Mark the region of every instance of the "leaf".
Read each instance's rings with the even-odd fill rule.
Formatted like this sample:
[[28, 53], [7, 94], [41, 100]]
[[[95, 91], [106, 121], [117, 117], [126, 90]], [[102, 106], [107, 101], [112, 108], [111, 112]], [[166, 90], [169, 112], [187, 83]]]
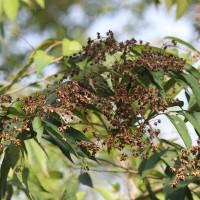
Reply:
[[[58, 127], [53, 124], [46, 121], [44, 122], [48, 125], [46, 126], [45, 127], [45, 128], [51, 137], [55, 137], [53, 138], [57, 140], [57, 142], [60, 142], [65, 145], [65, 146], [68, 150], [69, 152], [74, 154], [77, 157], [82, 156], [80, 157], [85, 157], [85, 155], [77, 145], [74, 139], [70, 134], [66, 132], [62, 133], [59, 130], [58, 132]], [[66, 138], [66, 141], [62, 141], [63, 138]]]
[[4, 11], [5, 13], [12, 23], [13, 22], [14, 22], [16, 18], [18, 12], [19, 6], [19, 0], [5, 0], [3, 1]]
[[34, 61], [36, 68], [38, 74], [41, 74], [44, 68], [51, 63], [54, 58], [54, 57], [47, 54], [42, 50], [37, 50], [34, 56]]
[[7, 111], [7, 115], [9, 115], [11, 117], [15, 117], [16, 116], [21, 117], [25, 117], [26, 116], [25, 113], [24, 113], [16, 108], [14, 107], [9, 107]]
[[188, 104], [188, 111], [193, 112], [194, 111], [198, 111], [199, 113], [200, 109], [200, 105], [198, 104], [197, 103], [196, 99], [194, 94], [193, 93], [190, 97]]
[[59, 171], [49, 171], [49, 175], [51, 179], [62, 179], [63, 177], [63, 173], [62, 173]]
[[198, 82], [197, 79], [194, 79], [196, 78], [189, 74], [180, 73], [182, 74], [179, 76], [183, 77], [183, 78], [188, 85], [192, 90], [192, 91], [194, 94], [196, 98], [198, 104], [200, 107], [200, 87]]
[[173, 142], [173, 141], [162, 139], [160, 139], [160, 141], [169, 145], [177, 149], [177, 150], [181, 150], [184, 148], [182, 146], [178, 144]]
[[99, 185], [96, 185], [94, 186], [95, 190], [96, 190], [101, 194], [104, 199], [105, 200], [113, 200], [113, 196], [111, 192], [106, 188], [103, 187]]
[[165, 182], [164, 192], [166, 195], [165, 199], [174, 200], [187, 200], [185, 199], [189, 200], [189, 199], [185, 197], [188, 196], [189, 190], [188, 186], [186, 186], [190, 183], [194, 182], [194, 177], [185, 177], [185, 180], [180, 182], [179, 183], [176, 188], [172, 188], [168, 185], [173, 181], [171, 178], [166, 181]]
[[50, 131], [46, 130], [49, 134], [50, 135], [43, 135], [43, 138], [50, 142], [58, 147], [65, 156], [73, 163], [74, 163], [70, 155], [69, 149], [64, 145], [62, 141], [58, 140]]
[[191, 123], [198, 133], [199, 136], [200, 134], [200, 112], [184, 112], [183, 114], [190, 123]]
[[44, 129], [43, 124], [42, 126], [42, 121], [40, 116], [36, 116], [33, 120], [32, 122], [33, 130], [37, 133], [36, 137], [39, 142], [41, 141], [42, 136]]
[[64, 197], [66, 198], [62, 198], [63, 200], [67, 199], [68, 200], [77, 200], [76, 195], [77, 192], [79, 188], [79, 183], [80, 185], [78, 177], [74, 175], [73, 175], [71, 176], [67, 179], [67, 180], [65, 184], [66, 186], [65, 195]]
[[74, 41], [71, 41], [66, 38], [65, 37], [62, 41], [62, 55], [64, 56], [68, 56], [74, 54], [72, 53], [76, 53], [79, 52], [82, 48], [81, 44], [79, 42], [72, 40]]
[[7, 180], [8, 173], [10, 169], [11, 165], [10, 167], [9, 159], [5, 156], [7, 155], [5, 155], [2, 162], [0, 170], [0, 198], [1, 200], [4, 195], [6, 190]]
[[[200, 53], [197, 49], [190, 44], [176, 37], [171, 36], [167, 36], [163, 39], [169, 39], [174, 40], [180, 43], [181, 44], [182, 44], [195, 51], [199, 53]], [[181, 1], [182, 2], [182, 0], [180, 0], [178, 1]], [[183, 1], [185, 1], [187, 0], [184, 0]]]
[[27, 181], [28, 179], [28, 170], [29, 169], [25, 168], [25, 161], [23, 153], [23, 149], [20, 149], [19, 156], [20, 156], [18, 160], [17, 164], [14, 170], [14, 173], [12, 179], [12, 185], [14, 185], [22, 189], [25, 193], [29, 199], [32, 199], [32, 195], [30, 193]]
[[14, 144], [10, 144], [8, 148], [7, 149], [7, 156], [9, 160], [11, 168], [12, 168], [13, 170], [16, 165], [20, 157], [20, 154], [19, 147], [15, 146]]
[[80, 176], [79, 174], [79, 179], [80, 183], [81, 183], [90, 187], [93, 187], [93, 184], [90, 176], [86, 171], [84, 174], [83, 172]]
[[162, 86], [164, 79], [165, 73], [164, 75], [164, 71], [162, 68], [161, 70], [153, 72], [152, 70], [150, 73], [152, 76], [155, 82], [162, 88]]
[[158, 153], [156, 152], [152, 155], [146, 160], [143, 160], [140, 165], [139, 168], [139, 172], [142, 176], [142, 178], [145, 178], [158, 163], [161, 159], [161, 156], [165, 154], [167, 151], [168, 150], [164, 150]]
[[72, 128], [67, 129], [65, 132], [65, 134], [70, 135], [73, 139], [78, 141], [82, 140], [85, 141], [90, 142], [92, 141], [88, 138], [82, 133], [76, 129], [75, 129], [71, 127]]
[[37, 4], [42, 8], [45, 8], [45, 1], [43, 0], [36, 0]]
[[[176, 79], [172, 78], [166, 82], [164, 86], [164, 89], [166, 96], [169, 95], [173, 98], [174, 97], [182, 90], [182, 87], [178, 85], [177, 86], [177, 82]], [[173, 91], [174, 89], [172, 88], [175, 88], [175, 92]]]
[[[35, 166], [35, 165], [40, 168], [41, 171], [47, 176], [48, 176], [48, 167], [47, 169], [48, 158], [45, 151], [40, 147], [40, 143], [39, 145], [35, 140], [31, 139], [32, 140], [27, 140], [25, 143], [28, 154], [27, 152], [27, 158], [31, 166]], [[37, 168], [34, 169], [37, 170]], [[33, 168], [32, 170], [34, 170]]]
[[174, 3], [174, 0], [166, 0], [166, 8], [168, 12]]
[[76, 194], [77, 200], [84, 200], [84, 198], [87, 194], [85, 191], [83, 192], [79, 192]]
[[184, 122], [180, 117], [173, 115], [166, 115], [175, 127], [176, 128], [184, 143], [188, 149], [190, 149], [192, 145], [192, 141], [190, 135], [186, 126]]
[[[170, 166], [170, 167], [174, 165], [174, 160], [173, 159], [178, 156], [178, 153], [173, 149], [168, 148], [167, 152], [165, 154], [161, 155], [161, 159], [169, 166]], [[181, 149], [183, 149], [182, 147]]]
[[184, 67], [184, 68], [187, 72], [193, 76], [198, 79], [200, 79], [200, 74], [199, 70], [198, 70], [194, 67], [188, 63], [186, 63]]
[[188, 0], [176, 0], [177, 4], [176, 15], [176, 19], [178, 19], [183, 16], [183, 14], [187, 11], [188, 7]]
[[158, 70], [160, 71], [152, 72], [154, 71], [149, 71], [149, 72], [153, 79], [153, 84], [155, 84], [158, 89], [163, 96], [165, 95], [164, 92], [163, 84], [165, 73], [164, 75], [164, 70]]
[[73, 112], [72, 113], [78, 117], [85, 122], [85, 123], [90, 124], [90, 123], [86, 117], [83, 115], [85, 114], [83, 114], [79, 111], [75, 109], [71, 111]]
[[[0, 19], [3, 19], [3, 4], [4, 0], [0, 0]], [[2, 20], [0, 20], [0, 23], [2, 23]]]
[[7, 177], [10, 170], [10, 168], [14, 168], [16, 165], [19, 159], [19, 148], [12, 144], [11, 145], [10, 144], [6, 150], [5, 149], [5, 154], [1, 165], [0, 174], [0, 200], [2, 196], [3, 198], [6, 189], [7, 181]]
[[15, 168], [14, 175], [12, 179], [12, 184], [18, 187], [23, 190], [28, 198], [32, 200], [33, 199], [28, 187], [27, 178], [28, 180], [28, 169], [21, 165], [21, 158], [20, 161], [19, 165]]

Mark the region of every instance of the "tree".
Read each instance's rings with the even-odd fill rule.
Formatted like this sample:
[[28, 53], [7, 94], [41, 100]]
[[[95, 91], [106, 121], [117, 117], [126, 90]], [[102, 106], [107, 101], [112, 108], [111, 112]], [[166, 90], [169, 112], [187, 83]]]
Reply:
[[[61, 40], [55, 39], [46, 40], [30, 53], [24, 64], [9, 83], [4, 85], [0, 89], [0, 101], [1, 107], [0, 120], [1, 156], [2, 160], [0, 174], [0, 189], [1, 199], [9, 199], [23, 191], [28, 199], [82, 199], [87, 198], [87, 189], [80, 191], [79, 184], [86, 185], [96, 190], [106, 199], [198, 199], [199, 195], [200, 173], [200, 128], [199, 124], [200, 114], [200, 92], [199, 88], [200, 72], [192, 65], [199, 57], [199, 51], [189, 44], [177, 38], [168, 37], [162, 47], [155, 47], [141, 41], [137, 41], [133, 38], [124, 42], [118, 42], [113, 32], [109, 30], [104, 37], [99, 32], [96, 39], [89, 38], [86, 45], [82, 46], [79, 42], [65, 38]], [[92, 171], [102, 172], [99, 163], [110, 173], [125, 173], [129, 182], [136, 185], [137, 191], [134, 195], [129, 184], [127, 192], [123, 191], [122, 184], [111, 182], [112, 191], [107, 187], [94, 185], [90, 175]], [[167, 117], [177, 130], [185, 145], [177, 144], [174, 140], [169, 141], [160, 138], [159, 124], [163, 124], [162, 115]], [[47, 77], [43, 76], [43, 69], [50, 64], [56, 66], [58, 72]], [[193, 127], [198, 138], [197, 143], [193, 145], [189, 128], [185, 124], [190, 123]], [[33, 74], [37, 74], [38, 78], [32, 82], [21, 86], [20, 82], [25, 77], [29, 77]], [[185, 109], [185, 103], [175, 97], [183, 90], [189, 104]], [[39, 89], [33, 92], [29, 91], [23, 96], [19, 92], [32, 86]], [[177, 42], [188, 48], [188, 52], [178, 52]], [[119, 197], [122, 189], [124, 196]], [[41, 1], [36, 1], [41, 6]]]

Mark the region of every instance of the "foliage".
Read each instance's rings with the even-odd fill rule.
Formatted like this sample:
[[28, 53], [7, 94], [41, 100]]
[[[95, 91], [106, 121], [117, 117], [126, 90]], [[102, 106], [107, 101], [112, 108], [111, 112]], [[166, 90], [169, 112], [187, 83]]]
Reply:
[[[97, 39], [89, 39], [84, 47], [79, 43], [83, 38], [84, 32], [90, 23], [103, 13], [114, 13], [119, 5], [114, 1], [67, 1], [59, 0], [55, 3], [51, 0], [46, 1], [42, 0], [0, 0], [0, 26], [2, 38], [0, 47], [2, 59], [0, 63], [1, 76], [0, 95], [0, 156], [1, 160], [0, 175], [0, 199], [67, 199], [71, 200], [96, 199], [99, 195], [105, 200], [116, 199], [176, 199], [199, 199], [200, 171], [200, 81], [200, 71], [193, 66], [199, 58], [199, 51], [190, 44], [178, 38], [167, 36], [162, 47], [155, 47], [145, 42], [137, 41], [133, 38], [123, 42], [118, 42], [112, 31], [108, 31], [105, 37], [97, 33]], [[6, 29], [10, 21], [16, 27], [41, 34], [45, 31], [54, 30], [56, 38], [50, 38], [44, 41], [27, 55], [12, 50], [17, 49]], [[171, 9], [175, 4], [177, 20], [188, 10], [189, 4], [199, 2], [186, 0], [146, 1], [146, 0], [127, 7], [142, 16], [142, 11], [152, 2], [157, 5], [165, 1], [167, 10]], [[63, 13], [80, 4], [87, 14], [87, 22], [79, 25], [69, 19], [61, 24], [59, 20], [63, 17]], [[163, 127], [169, 128], [166, 124], [166, 118], [171, 122], [183, 142], [163, 139]], [[186, 101], [176, 97], [179, 93], [185, 93]], [[46, 71], [51, 71], [51, 67], [57, 70], [53, 75], [46, 75]], [[19, 20], [22, 13], [28, 16], [25, 21]], [[195, 132], [197, 141], [191, 136], [192, 128]], [[77, 39], [71, 41], [66, 35]], [[10, 42], [4, 49], [6, 39]], [[185, 53], [180, 47], [188, 48]], [[14, 43], [18, 40], [14, 37]], [[22, 37], [15, 34], [25, 41]], [[28, 78], [29, 82], [25, 83]]]
[[[200, 72], [190, 64], [191, 58], [185, 60], [179, 55], [174, 54], [177, 44], [176, 40], [168, 41], [160, 48], [151, 46], [147, 43], [133, 39], [122, 42], [117, 42], [112, 31], [108, 31], [106, 38], [97, 33], [97, 39], [93, 40], [89, 38], [86, 45], [81, 48], [78, 42], [65, 39], [59, 41], [52, 39], [46, 41], [30, 54], [25, 65], [17, 74], [10, 84], [4, 86], [0, 89], [1, 95], [0, 99], [1, 107], [1, 153], [2, 161], [0, 175], [1, 198], [9, 198], [18, 191], [23, 191], [28, 199], [83, 199], [88, 193], [78, 193], [79, 184], [81, 183], [95, 189], [106, 199], [110, 199], [119, 192], [119, 186], [113, 185], [114, 191], [110, 193], [99, 185], [93, 185], [89, 172], [81, 171], [80, 175], [74, 172], [69, 176], [65, 176], [63, 170], [59, 170], [59, 165], [66, 169], [67, 164], [69, 172], [74, 164], [89, 171], [98, 168], [98, 163], [106, 163], [125, 173], [136, 181], [143, 180], [143, 184], [138, 182], [138, 200], [147, 198], [154, 199], [192, 199], [199, 195], [195, 187], [199, 185], [200, 170], [199, 159], [200, 139], [193, 146], [189, 130], [185, 124], [188, 120], [192, 124], [199, 138], [200, 133], [199, 120], [200, 95], [199, 84]], [[51, 64], [57, 65], [58, 71], [54, 76], [46, 77], [41, 80], [48, 80], [47, 86], [41, 85], [38, 91], [24, 97], [16, 97], [8, 95], [25, 88], [11, 89], [25, 76], [29, 76], [28, 71], [35, 64], [35, 70], [40, 78], [46, 65]], [[159, 138], [160, 130], [157, 126], [162, 122], [161, 115], [167, 116], [182, 138], [184, 146]], [[184, 102], [174, 97], [184, 89], [189, 105], [188, 109], [183, 108]], [[130, 162], [130, 167], [121, 167], [119, 163]], [[183, 44], [195, 50], [191, 45], [179, 40]], [[100, 157], [108, 151], [107, 159]], [[156, 183], [159, 189], [152, 187]], [[54, 163], [48, 166], [48, 162]], [[61, 52], [58, 56], [57, 52]]]

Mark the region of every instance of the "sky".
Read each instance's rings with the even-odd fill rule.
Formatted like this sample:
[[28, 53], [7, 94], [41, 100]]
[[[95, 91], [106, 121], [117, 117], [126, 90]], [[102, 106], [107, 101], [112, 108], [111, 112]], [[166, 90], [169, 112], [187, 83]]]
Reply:
[[[175, 36], [179, 38], [188, 42], [193, 41], [197, 36], [194, 29], [191, 18], [193, 17], [191, 13], [185, 15], [180, 19], [176, 21], [175, 18], [176, 18], [175, 14], [176, 6], [172, 6], [174, 7], [167, 13], [164, 2], [158, 9], [153, 3], [144, 11], [144, 16], [142, 19], [138, 19], [130, 10], [121, 9], [113, 15], [103, 15], [96, 19], [96, 20], [90, 27], [87, 32], [87, 36], [96, 36], [96, 30], [102, 33], [106, 33], [109, 29], [116, 33], [117, 37], [121, 40], [129, 39], [130, 37], [134, 37], [138, 40], [142, 39], [150, 42], [161, 40], [166, 36]], [[128, 21], [129, 26], [134, 28], [129, 30], [129, 33], [125, 32], [124, 29], [127, 25]]]

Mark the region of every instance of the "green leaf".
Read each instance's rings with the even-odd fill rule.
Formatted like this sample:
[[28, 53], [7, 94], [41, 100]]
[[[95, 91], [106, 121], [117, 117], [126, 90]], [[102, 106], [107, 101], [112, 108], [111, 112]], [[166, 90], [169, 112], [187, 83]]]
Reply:
[[104, 199], [105, 200], [113, 200], [113, 196], [111, 192], [106, 188], [103, 187], [99, 185], [96, 185], [94, 186], [95, 190], [96, 190], [101, 194]]
[[145, 178], [151, 171], [151, 170], [155, 168], [155, 167], [161, 159], [161, 156], [165, 154], [167, 150], [164, 150], [158, 153], [156, 152], [147, 159], [142, 161], [139, 167], [139, 172], [142, 176], [142, 178]]
[[[57, 142], [59, 142], [63, 143], [70, 153], [73, 153], [75, 156], [80, 157], [78, 156], [84, 157], [85, 155], [77, 145], [74, 139], [70, 134], [66, 132], [62, 133], [58, 130], [58, 127], [53, 124], [46, 121], [44, 122], [48, 125], [46, 126], [45, 127], [45, 128], [51, 137], [55, 137], [53, 138], [57, 140]], [[63, 138], [66, 138], [66, 141], [62, 141]]]
[[53, 179], [62, 179], [63, 177], [63, 173], [62, 173], [59, 171], [50, 171], [49, 174], [50, 178]]
[[9, 163], [12, 169], [15, 167], [18, 161], [20, 155], [19, 151], [19, 147], [15, 146], [14, 144], [10, 144], [6, 150], [6, 155], [9, 160]]
[[199, 136], [200, 134], [200, 112], [184, 112], [183, 114], [190, 123], [191, 123], [198, 133]]
[[165, 95], [164, 92], [163, 84], [164, 78], [165, 75], [164, 70], [161, 69], [161, 70], [155, 72], [151, 71], [149, 71], [149, 72], [153, 79], [153, 84], [155, 84], [157, 88], [158, 88], [160, 92], [163, 96]]
[[198, 111], [199, 113], [200, 109], [200, 105], [198, 104], [197, 103], [196, 98], [194, 94], [193, 93], [190, 97], [188, 104], [188, 111], [193, 112], [194, 111]]
[[162, 68], [161, 70], [153, 72], [153, 71], [150, 72], [155, 82], [162, 88], [162, 86], [164, 79], [165, 73], [164, 75], [164, 71]]
[[81, 44], [79, 42], [75, 41], [71, 41], [66, 38], [64, 38], [62, 42], [62, 55], [64, 56], [68, 56], [74, 54], [72, 53], [76, 53], [79, 52], [82, 48]]
[[46, 130], [49, 134], [50, 135], [43, 135], [43, 138], [50, 142], [58, 147], [67, 158], [73, 163], [74, 163], [71, 157], [69, 150], [63, 143], [63, 142], [56, 138], [50, 131]]
[[85, 114], [83, 114], [79, 111], [75, 109], [71, 111], [73, 112], [72, 113], [78, 117], [85, 122], [85, 123], [90, 124], [90, 123], [86, 117], [83, 115]]
[[13, 22], [14, 22], [16, 18], [18, 12], [19, 6], [19, 0], [5, 0], [3, 1], [4, 11], [5, 13], [12, 23]]
[[5, 155], [2, 162], [0, 170], [0, 198], [1, 200], [4, 195], [6, 190], [7, 180], [8, 173], [10, 169], [11, 166], [10, 165], [9, 159], [5, 156], [7, 155]]
[[33, 199], [28, 187], [28, 182], [27, 184], [28, 176], [28, 169], [26, 168], [22, 165], [21, 166], [21, 162], [25, 162], [21, 160], [23, 159], [21, 157], [20, 160], [19, 165], [15, 168], [14, 175], [12, 179], [12, 184], [18, 187], [23, 190], [28, 198], [32, 200]]
[[182, 146], [178, 144], [173, 142], [172, 140], [170, 141], [171, 140], [160, 139], [160, 141], [169, 145], [175, 148], [180, 151], [181, 150], [184, 148]]
[[189, 74], [187, 74], [181, 73], [181, 75], [179, 76], [183, 77], [183, 78], [188, 85], [192, 90], [192, 91], [194, 94], [196, 98], [198, 104], [200, 107], [200, 87], [198, 82], [196, 78]]
[[189, 133], [185, 123], [180, 117], [173, 115], [166, 115], [175, 127], [176, 128], [184, 143], [188, 149], [190, 149], [192, 145], [192, 141]]
[[[31, 166], [35, 166], [35, 165], [39, 167], [42, 172], [47, 176], [48, 176], [48, 167], [47, 169], [48, 158], [46, 154], [46, 153], [35, 140], [31, 139], [32, 140], [25, 140], [27, 141], [25, 143], [28, 154], [27, 152], [27, 157], [28, 161]], [[36, 167], [35, 170], [37, 169]]]
[[184, 68], [187, 72], [193, 76], [198, 79], [200, 79], [200, 74], [199, 70], [198, 70], [194, 67], [188, 63], [186, 63], [184, 67]]
[[16, 116], [21, 117], [25, 117], [26, 116], [25, 113], [24, 113], [16, 108], [14, 107], [10, 107], [9, 109], [8, 107], [7, 114], [9, 117], [15, 117]]
[[[165, 154], [161, 155], [161, 159], [169, 166], [170, 166], [170, 167], [174, 165], [174, 160], [173, 159], [178, 156], [178, 153], [173, 149], [168, 148], [168, 149]], [[182, 147], [181, 149], [183, 149]]]
[[65, 135], [66, 133], [68, 137], [69, 135], [75, 140], [79, 141], [83, 140], [84, 141], [90, 142], [92, 141], [88, 138], [82, 133], [76, 129], [75, 129], [71, 127], [72, 128], [70, 128], [65, 131]]
[[90, 187], [93, 187], [93, 185], [90, 175], [86, 172], [84, 173], [82, 173], [79, 177], [79, 179], [80, 183], [81, 183]]
[[85, 191], [83, 192], [79, 192], [76, 194], [77, 200], [84, 200], [84, 198], [87, 194]]
[[80, 185], [78, 177], [74, 175], [73, 175], [71, 176], [67, 179], [67, 180], [65, 184], [66, 186], [65, 194], [64, 195], [61, 199], [66, 200], [64, 199], [69, 200], [77, 200], [76, 195], [77, 192], [79, 188], [79, 183]]
[[[3, 4], [4, 0], [0, 0], [0, 19], [3, 19]], [[0, 23], [2, 23], [2, 20], [0, 20]]]
[[42, 126], [42, 121], [40, 116], [36, 116], [33, 120], [32, 122], [33, 130], [38, 134], [36, 136], [38, 141], [40, 142], [41, 140], [44, 129], [43, 124]]
[[[58, 129], [58, 127], [53, 124], [49, 123], [50, 122], [45, 121], [46, 125], [45, 124], [45, 129], [49, 134], [49, 135], [55, 139], [57, 140], [55, 141], [59, 141], [61, 142], [63, 137], [64, 137], [63, 133], [61, 133]], [[76, 154], [76, 153], [68, 142], [62, 142], [71, 153]]]
[[38, 52], [37, 50], [34, 56], [34, 61], [36, 68], [38, 74], [41, 74], [44, 68], [48, 65], [53, 61], [54, 57], [47, 54], [42, 50], [38, 50]]
[[174, 4], [174, 0], [166, 0], [166, 9], [169, 11], [173, 4]]
[[188, 0], [176, 0], [177, 4], [176, 15], [176, 19], [178, 19], [183, 16], [183, 15], [188, 9]]
[[2, 196], [3, 196], [6, 189], [7, 181], [8, 172], [10, 171], [10, 168], [14, 168], [16, 165], [19, 159], [19, 148], [12, 144], [11, 145], [10, 144], [6, 150], [5, 149], [5, 154], [1, 165], [0, 174], [0, 200]]
[[[177, 83], [176, 79], [172, 78], [166, 82], [164, 86], [164, 90], [167, 97], [170, 93], [170, 95], [172, 98], [176, 96], [182, 89], [182, 87], [177, 85]], [[174, 93], [174, 89], [175, 87], [175, 91]]]
[[42, 8], [45, 8], [45, 1], [43, 0], [36, 0], [37, 4]]
[[164, 192], [166, 195], [165, 199], [174, 200], [190, 200], [190, 198], [186, 198], [186, 196], [188, 196], [190, 192], [190, 190], [187, 185], [190, 183], [194, 182], [194, 177], [185, 177], [185, 180], [178, 183], [177, 187], [175, 188], [170, 187], [169, 185], [173, 180], [171, 178], [169, 179], [165, 182]]
[[[198, 50], [189, 43], [186, 42], [176, 37], [171, 36], [167, 36], [163, 39], [169, 39], [174, 40], [180, 43], [181, 44], [182, 44], [195, 51], [200, 53]], [[182, 0], [179, 0], [180, 1], [182, 2]], [[184, 1], [186, 0], [183, 0]]]

